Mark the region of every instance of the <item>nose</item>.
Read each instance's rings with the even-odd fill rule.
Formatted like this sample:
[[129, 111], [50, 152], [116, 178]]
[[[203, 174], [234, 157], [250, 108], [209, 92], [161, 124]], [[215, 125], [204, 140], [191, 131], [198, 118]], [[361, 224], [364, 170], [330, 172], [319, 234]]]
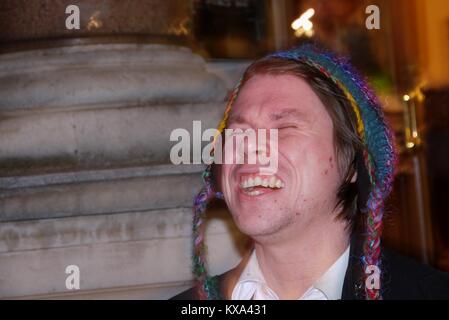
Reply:
[[[270, 133], [267, 138], [267, 129], [257, 129], [257, 133], [255, 129], [246, 129], [245, 131], [241, 130], [235, 134], [230, 133], [230, 134], [226, 136], [225, 149], [225, 155], [226, 163], [231, 164], [249, 164], [253, 165], [256, 164], [262, 167], [268, 165], [272, 154], [276, 150], [272, 150], [273, 147], [277, 148], [277, 134], [273, 134], [272, 130], [269, 131]], [[271, 141], [273, 136], [276, 141]], [[235, 156], [235, 162], [233, 161]]]
[[270, 147], [270, 141], [269, 137], [267, 138], [267, 129], [256, 129], [253, 139], [246, 139], [246, 146], [244, 146], [245, 154], [247, 160], [249, 164], [252, 164], [267, 165], [259, 160], [269, 157]]
[[248, 156], [253, 155], [257, 155], [261, 150], [261, 149], [257, 140], [257, 134], [256, 137], [253, 139], [245, 139], [246, 143], [245, 147], [244, 145], [245, 155]]

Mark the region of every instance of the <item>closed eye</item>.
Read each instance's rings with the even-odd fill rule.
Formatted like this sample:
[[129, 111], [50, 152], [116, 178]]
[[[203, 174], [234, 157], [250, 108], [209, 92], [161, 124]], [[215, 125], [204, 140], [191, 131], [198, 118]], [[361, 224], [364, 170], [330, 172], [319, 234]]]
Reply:
[[226, 136], [227, 136], [231, 137], [241, 135], [246, 135], [248, 134], [247, 130], [250, 128], [246, 129], [238, 128], [228, 128], [226, 132]]

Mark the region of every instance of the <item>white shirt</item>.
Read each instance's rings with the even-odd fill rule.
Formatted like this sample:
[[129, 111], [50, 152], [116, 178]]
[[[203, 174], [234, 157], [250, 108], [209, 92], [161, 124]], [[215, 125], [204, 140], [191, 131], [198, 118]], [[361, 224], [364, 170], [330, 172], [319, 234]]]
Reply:
[[[341, 298], [344, 280], [349, 260], [350, 245], [345, 251], [334, 263], [298, 300], [337, 300]], [[277, 294], [267, 285], [259, 266], [255, 250], [253, 250], [252, 254], [239, 279], [232, 293], [231, 300], [279, 300]]]

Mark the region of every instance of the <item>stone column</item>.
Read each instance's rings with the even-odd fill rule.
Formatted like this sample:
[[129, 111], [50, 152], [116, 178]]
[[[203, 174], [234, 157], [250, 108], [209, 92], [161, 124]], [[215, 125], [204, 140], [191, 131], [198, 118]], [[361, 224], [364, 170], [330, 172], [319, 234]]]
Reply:
[[[191, 285], [191, 207], [193, 196], [200, 189], [202, 165], [172, 165], [169, 159], [170, 148], [175, 142], [169, 142], [170, 132], [177, 127], [192, 130], [192, 120], [201, 120], [203, 129], [215, 127], [222, 115], [227, 88], [220, 78], [207, 70], [205, 61], [186, 47], [164, 44], [103, 41], [52, 45], [25, 51], [10, 50], [0, 55], [0, 179], [0, 298], [121, 298], [164, 299]], [[234, 236], [235, 230], [225, 209], [216, 211], [207, 231], [212, 273], [219, 273], [233, 266], [240, 259]], [[80, 268], [80, 290], [67, 290], [65, 268], [74, 264]], [[111, 8], [120, 1], [103, 1], [111, 4]], [[54, 1], [62, 5], [65, 1]]]

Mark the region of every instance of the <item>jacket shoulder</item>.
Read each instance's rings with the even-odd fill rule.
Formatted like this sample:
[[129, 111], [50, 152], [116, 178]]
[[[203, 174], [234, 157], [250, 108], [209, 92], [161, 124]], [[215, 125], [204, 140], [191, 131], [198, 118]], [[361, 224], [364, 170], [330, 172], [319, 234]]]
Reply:
[[439, 271], [416, 261], [410, 258], [400, 255], [389, 250], [384, 250], [383, 254], [385, 263], [383, 270], [387, 275], [382, 284], [385, 291], [383, 294], [385, 299], [449, 299], [449, 273]]

